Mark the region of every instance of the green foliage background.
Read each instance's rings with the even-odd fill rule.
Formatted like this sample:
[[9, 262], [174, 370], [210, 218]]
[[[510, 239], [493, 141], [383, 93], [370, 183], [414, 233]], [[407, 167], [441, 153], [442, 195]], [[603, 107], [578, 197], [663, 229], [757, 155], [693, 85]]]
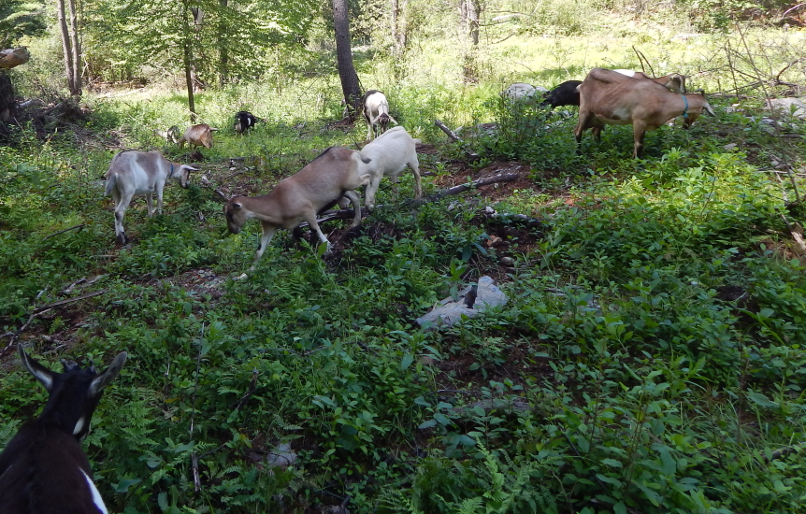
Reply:
[[[806, 262], [790, 232], [803, 222], [803, 121], [781, 114], [776, 133], [762, 108], [762, 90], [746, 84], [769, 77], [803, 54], [801, 33], [734, 25], [733, 33], [695, 34], [680, 42], [681, 27], [697, 30], [699, 21], [663, 19], [661, 5], [632, 3], [486, 4], [485, 41], [475, 59], [479, 84], [464, 83], [463, 44], [457, 44], [453, 4], [409, 2], [407, 14], [412, 33], [404, 56], [395, 55], [377, 2], [350, 6], [356, 22], [356, 64], [364, 86], [386, 91], [397, 120], [434, 149], [420, 155], [426, 194], [433, 193], [470, 150], [480, 155], [472, 169], [517, 159], [532, 169], [526, 186], [492, 200], [477, 191], [412, 208], [413, 185], [406, 175], [397, 193], [384, 184], [376, 210], [336, 260], [323, 258], [318, 249], [279, 234], [247, 280], [235, 280], [250, 266], [259, 224], [248, 224], [241, 235], [227, 237], [218, 199], [196, 176], [189, 190], [167, 187], [165, 214], [149, 219], [136, 199], [125, 219], [134, 245], [115, 245], [111, 213], [100, 178], [119, 147], [158, 148], [179, 161], [187, 156], [158, 138], [153, 131], [186, 122], [185, 97], [171, 88], [171, 38], [134, 38], [137, 12], [123, 22], [124, 4], [86, 3], [88, 60], [102, 79], [144, 77], [149, 85], [140, 92], [89, 91], [84, 99], [92, 114], [41, 139], [31, 124], [15, 128], [14, 145], [0, 147], [0, 319], [5, 342], [30, 321], [20, 336], [39, 358], [57, 368], [58, 357], [105, 362], [122, 349], [131, 355], [122, 374], [104, 395], [85, 446], [109, 512], [320, 512], [343, 503], [353, 513], [600, 512], [799, 512], [806, 492], [803, 476]], [[196, 104], [204, 120], [220, 128], [214, 149], [204, 151], [203, 173], [220, 186], [265, 192], [330, 145], [352, 146], [362, 139], [366, 127], [334, 128], [343, 113], [324, 5], [306, 20], [276, 4], [232, 5], [234, 18], [258, 11], [291, 30], [249, 28], [245, 44], [260, 48], [237, 67], [238, 80], [200, 93]], [[631, 161], [630, 127], [607, 128], [600, 144], [585, 138], [578, 153], [573, 138], [574, 116], [504, 102], [498, 93], [511, 81], [547, 86], [583, 75], [590, 66], [638, 67], [633, 45], [646, 50], [657, 74], [679, 70], [710, 92], [743, 92], [747, 97], [710, 97], [719, 117], [701, 119], [689, 132], [667, 126], [647, 136], [646, 159]], [[443, 330], [422, 330], [411, 321], [490, 270], [499, 273], [507, 306]], [[6, 356], [0, 381], [1, 444], [47, 400], [44, 392]], [[10, 74], [24, 95], [59, 90], [58, 48], [48, 38], [27, 41], [37, 59]], [[230, 116], [244, 107], [266, 119], [246, 138], [232, 133]], [[103, 289], [101, 295], [31, 318], [34, 309], [79, 293]], [[290, 444], [298, 458], [288, 469], [269, 469], [268, 460], [282, 443]], [[485, 244], [500, 227], [525, 231], [509, 238], [506, 252]], [[466, 147], [447, 142], [432, 120], [460, 129]], [[104, 31], [125, 31], [133, 43], [114, 47]], [[737, 2], [718, 10], [728, 20], [746, 10]], [[491, 21], [511, 10], [530, 14], [499, 25]], [[804, 84], [801, 69], [794, 65], [781, 77]], [[700, 4], [674, 4], [695, 19]], [[243, 157], [246, 169], [228, 169], [233, 157]], [[516, 214], [540, 220], [524, 228]], [[509, 270], [499, 261], [504, 253], [515, 261]], [[475, 129], [480, 122], [495, 123], [496, 130]], [[485, 206], [501, 216], [486, 219]], [[154, 67], [142, 67], [150, 51]]]

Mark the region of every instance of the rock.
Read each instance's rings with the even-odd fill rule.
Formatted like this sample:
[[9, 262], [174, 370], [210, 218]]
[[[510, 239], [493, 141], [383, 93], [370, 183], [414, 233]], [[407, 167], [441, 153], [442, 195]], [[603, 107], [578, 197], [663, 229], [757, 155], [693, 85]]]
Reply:
[[790, 97], [782, 98], [769, 99], [767, 103], [769, 108], [783, 113], [790, 114], [795, 117], [802, 119], [806, 119], [806, 104], [798, 98]]
[[[442, 300], [439, 306], [415, 321], [422, 327], [435, 328], [443, 326], [451, 326], [461, 320], [463, 315], [467, 317], [473, 317], [489, 308], [504, 305], [508, 300], [507, 296], [495, 285], [492, 277], [484, 276], [479, 279], [478, 284], [469, 286], [460, 292], [457, 299], [450, 297]], [[471, 298], [474, 293], [476, 295], [475, 299]], [[469, 303], [473, 307], [468, 307]]]
[[724, 150], [729, 152], [734, 150], [737, 148], [737, 144], [735, 143], [730, 143], [732, 144], [725, 145], [723, 148]]
[[510, 257], [503, 257], [500, 259], [500, 263], [505, 266], [511, 267], [514, 266], [514, 259]]
[[294, 464], [297, 459], [297, 454], [291, 449], [291, 445], [288, 443], [279, 444], [276, 449], [270, 451], [266, 459], [268, 466], [279, 468], [283, 470]]

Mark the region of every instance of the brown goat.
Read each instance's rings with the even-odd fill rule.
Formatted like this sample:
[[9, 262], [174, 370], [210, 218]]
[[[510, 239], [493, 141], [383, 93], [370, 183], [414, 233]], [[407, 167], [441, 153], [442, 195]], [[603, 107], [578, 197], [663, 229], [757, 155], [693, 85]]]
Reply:
[[203, 146], [206, 148], [212, 148], [213, 144], [213, 132], [219, 130], [216, 128], [212, 128], [207, 124], [199, 124], [189, 127], [184, 134], [177, 142], [180, 147], [183, 147], [184, 143], [188, 142], [189, 146]]
[[254, 218], [260, 220], [262, 227], [262, 236], [255, 257], [255, 263], [259, 260], [278, 229], [293, 229], [303, 222], [307, 222], [323, 243], [329, 243], [316, 221], [317, 213], [333, 205], [344, 195], [351, 201], [355, 212], [352, 227], [359, 226], [361, 219], [360, 197], [354, 190], [368, 184], [371, 176], [367, 167], [370, 160], [357, 151], [341, 147], [331, 147], [295, 174], [280, 181], [270, 193], [256, 197], [234, 196], [223, 208], [229, 231], [234, 234], [238, 234], [247, 220]]
[[577, 143], [581, 143], [582, 133], [590, 127], [597, 142], [605, 125], [633, 125], [634, 137], [634, 158], [639, 157], [642, 149], [645, 132], [659, 127], [671, 119], [682, 115], [684, 119], [683, 126], [688, 129], [704, 111], [713, 116], [714, 112], [702, 94], [680, 94], [671, 92], [665, 87], [653, 81], [631, 78], [612, 70], [593, 68], [578, 88], [580, 95], [580, 107], [578, 124], [574, 132]]

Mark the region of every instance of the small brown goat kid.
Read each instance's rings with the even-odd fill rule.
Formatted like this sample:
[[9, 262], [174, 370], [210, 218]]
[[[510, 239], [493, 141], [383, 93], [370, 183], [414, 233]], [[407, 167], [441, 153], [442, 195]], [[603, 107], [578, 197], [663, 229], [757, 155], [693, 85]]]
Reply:
[[235, 196], [228, 201], [223, 210], [226, 218], [229, 231], [234, 234], [238, 234], [247, 220], [254, 218], [260, 220], [262, 227], [262, 236], [255, 257], [255, 263], [259, 260], [278, 229], [293, 229], [303, 222], [307, 222], [323, 243], [328, 243], [317, 222], [317, 213], [333, 205], [344, 195], [351, 201], [355, 212], [352, 227], [359, 226], [361, 219], [360, 196], [354, 191], [370, 182], [370, 175], [366, 168], [370, 160], [357, 151], [340, 147], [331, 147], [295, 174], [279, 182], [269, 194], [255, 197]]
[[184, 134], [176, 143], [181, 147], [183, 147], [185, 142], [188, 142], [189, 146], [203, 146], [209, 149], [213, 147], [213, 132], [218, 130], [217, 128], [213, 128], [206, 124], [198, 124], [190, 127], [186, 130]]
[[657, 129], [671, 119], [680, 116], [684, 117], [683, 128], [689, 128], [703, 112], [714, 115], [712, 108], [702, 94], [680, 94], [671, 92], [665, 87], [653, 81], [627, 77], [615, 71], [598, 68], [593, 68], [578, 88], [580, 95], [580, 107], [578, 124], [574, 132], [577, 143], [581, 143], [582, 133], [590, 127], [597, 142], [605, 125], [633, 125], [634, 137], [634, 158], [640, 157], [645, 131]]

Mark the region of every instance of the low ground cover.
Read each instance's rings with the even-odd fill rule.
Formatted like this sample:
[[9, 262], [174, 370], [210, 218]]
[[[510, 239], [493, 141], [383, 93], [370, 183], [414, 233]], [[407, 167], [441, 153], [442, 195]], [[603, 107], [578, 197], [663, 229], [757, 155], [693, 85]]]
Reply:
[[[182, 118], [181, 99], [170, 95], [90, 99], [93, 111], [75, 132], [80, 138], [52, 136], [42, 144], [31, 127], [23, 130], [18, 146], [0, 148], [2, 199], [0, 211], [0, 323], [3, 329], [0, 441], [8, 440], [25, 417], [34, 413], [46, 396], [13, 362], [11, 341], [29, 343], [37, 356], [103, 360], [124, 349], [130, 354], [126, 367], [97, 410], [86, 446], [102, 495], [114, 512], [262, 512], [332, 512], [339, 504], [354, 512], [797, 512], [803, 504], [802, 452], [806, 283], [804, 251], [794, 235], [803, 221], [803, 122], [784, 114], [770, 125], [758, 96], [714, 96], [717, 119], [701, 119], [690, 132], [666, 126], [646, 139], [647, 158], [633, 161], [630, 128], [607, 128], [600, 144], [586, 138], [576, 154], [572, 116], [503, 104], [494, 79], [474, 88], [454, 88], [431, 83], [390, 90], [396, 118], [417, 135], [426, 194], [503, 172], [520, 174], [517, 180], [414, 206], [412, 179], [405, 173], [398, 193], [383, 185], [376, 210], [353, 232], [337, 221], [325, 225], [336, 251], [330, 257], [286, 234], [278, 236], [247, 280], [235, 280], [251, 263], [259, 224], [248, 224], [239, 236], [226, 236], [219, 195], [264, 192], [331, 144], [355, 146], [366, 129], [336, 123], [342, 113], [330, 81], [321, 88], [258, 100], [264, 90], [247, 88], [201, 95], [199, 103], [220, 132], [189, 189], [167, 188], [165, 215], [148, 219], [140, 200], [126, 213], [131, 245], [115, 244], [109, 200], [103, 198], [100, 179], [114, 151], [124, 146], [158, 147], [179, 160], [190, 157], [153, 135]], [[492, 275], [510, 299], [505, 307], [444, 330], [423, 330], [413, 320], [482, 275]], [[251, 98], [254, 111], [268, 119], [247, 137], [237, 137], [228, 125], [232, 98]], [[298, 459], [287, 469], [269, 468], [269, 459], [287, 442]], [[432, 124], [436, 117], [458, 128], [465, 144], [450, 143]], [[97, 295], [47, 309], [53, 303], [91, 293]]]

